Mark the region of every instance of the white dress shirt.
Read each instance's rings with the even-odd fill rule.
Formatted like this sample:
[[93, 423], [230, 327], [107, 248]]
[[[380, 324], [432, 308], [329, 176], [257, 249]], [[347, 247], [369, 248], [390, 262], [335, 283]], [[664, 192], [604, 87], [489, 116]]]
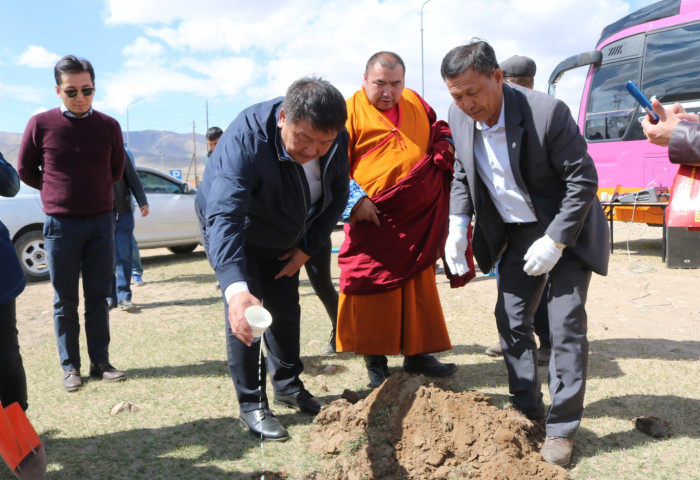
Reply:
[[[474, 153], [477, 172], [486, 186], [493, 202], [505, 223], [525, 223], [538, 221], [527, 204], [521, 191], [515, 181], [509, 158], [505, 125], [504, 104], [503, 104], [496, 124], [490, 128], [485, 122], [476, 122], [476, 129], [474, 141]], [[514, 142], [512, 148], [516, 147]]]

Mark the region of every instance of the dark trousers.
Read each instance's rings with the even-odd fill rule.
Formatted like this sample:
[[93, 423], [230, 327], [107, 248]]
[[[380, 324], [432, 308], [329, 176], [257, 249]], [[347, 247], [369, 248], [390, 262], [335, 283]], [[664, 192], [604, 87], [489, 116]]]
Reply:
[[[283, 262], [277, 259], [283, 252], [279, 251], [267, 251], [246, 247], [245, 251], [247, 266], [246, 276], [250, 293], [260, 299], [267, 310], [271, 313], [273, 321], [261, 339], [256, 339], [250, 348], [242, 343], [232, 332], [228, 318], [228, 305], [225, 301], [226, 338], [229, 370], [233, 380], [241, 412], [245, 412], [269, 406], [265, 389], [267, 371], [276, 394], [287, 395], [295, 393], [304, 388], [299, 376], [303, 370], [303, 364], [300, 358], [300, 311], [298, 287], [299, 283], [298, 273], [292, 277], [285, 277], [275, 280], [274, 276], [283, 268]], [[258, 365], [262, 339], [265, 343], [267, 358], [262, 361], [259, 378]]]
[[0, 400], [3, 407], [15, 402], [19, 403], [23, 410], [27, 410], [27, 383], [18, 341], [18, 331], [16, 327], [16, 303], [14, 299], [10, 302], [0, 306]]
[[[588, 353], [586, 302], [591, 273], [567, 248], [562, 257], [549, 274], [549, 291], [547, 297], [552, 355], [549, 365], [549, 388], [552, 404], [547, 415], [547, 435], [554, 436], [573, 437], [582, 418], [587, 371]], [[509, 379], [509, 383], [513, 404], [525, 413], [533, 414], [543, 410], [541, 387], [537, 366], [537, 347], [533, 332], [533, 318], [548, 279], [546, 275], [530, 276], [523, 271], [525, 253], [535, 240], [545, 234], [538, 224], [515, 225], [509, 224], [507, 228], [508, 246], [501, 259], [499, 266], [500, 279], [495, 313]]]
[[330, 319], [333, 330], [336, 329], [339, 295], [333, 283], [331, 275], [331, 245], [330, 241], [325, 245], [305, 263], [305, 269], [312, 287], [314, 291], [324, 306]]
[[[540, 342], [540, 348], [545, 349], [551, 349], [547, 300], [549, 289], [549, 285], [547, 281], [540, 300], [540, 301], [533, 317], [534, 330]], [[498, 284], [500, 277], [498, 270], [498, 261], [496, 267], [496, 279]]]
[[113, 212], [90, 217], [68, 217], [47, 215], [44, 227], [45, 247], [48, 254], [50, 278], [54, 289], [54, 324], [61, 366], [64, 370], [81, 368], [79, 346], [80, 323], [78, 310], [79, 300], [79, 281], [81, 273], [83, 286], [85, 329], [89, 357], [92, 363], [109, 362], [108, 346], [110, 341], [109, 324], [109, 313], [106, 299], [110, 293], [113, 275], [114, 255], [114, 223]]

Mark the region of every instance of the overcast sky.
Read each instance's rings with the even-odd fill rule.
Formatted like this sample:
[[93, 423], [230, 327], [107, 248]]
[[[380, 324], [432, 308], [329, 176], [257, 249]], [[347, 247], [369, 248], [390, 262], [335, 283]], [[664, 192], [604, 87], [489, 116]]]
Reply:
[[[406, 85], [424, 95], [443, 119], [451, 100], [439, 74], [440, 61], [448, 50], [477, 36], [493, 44], [500, 62], [515, 54], [531, 56], [538, 64], [535, 89], [544, 90], [551, 70], [564, 58], [593, 49], [603, 27], [654, 0], [492, 0], [478, 1], [456, 0], [245, 0], [74, 0], [25, 2], [0, 0], [0, 132], [21, 133], [31, 115], [60, 105], [54, 89], [53, 66], [62, 55], [71, 54], [91, 60], [97, 74], [94, 107], [116, 118], [125, 130], [165, 130], [188, 134], [195, 124], [197, 133], [204, 133], [207, 123], [225, 128], [243, 107], [283, 94], [292, 80], [311, 73], [329, 79], [347, 98], [360, 87], [366, 59], [378, 50], [392, 50], [402, 56], [407, 66]], [[566, 74], [557, 93], [577, 112], [583, 75]], [[423, 62], [421, 58], [421, 7], [422, 11]]]

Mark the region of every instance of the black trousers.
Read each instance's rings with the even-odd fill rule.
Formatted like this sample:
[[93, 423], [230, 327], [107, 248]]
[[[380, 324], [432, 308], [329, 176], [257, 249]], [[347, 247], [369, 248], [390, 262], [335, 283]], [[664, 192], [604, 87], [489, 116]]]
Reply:
[[[299, 376], [303, 370], [303, 364], [300, 358], [300, 332], [299, 273], [291, 277], [274, 278], [284, 265], [278, 258], [283, 252], [258, 249], [246, 245], [245, 252], [247, 265], [246, 276], [250, 293], [260, 299], [273, 318], [272, 324], [261, 338], [254, 341], [251, 347], [246, 346], [232, 332], [228, 318], [228, 306], [224, 298], [225, 310], [227, 348], [229, 371], [233, 381], [241, 412], [246, 412], [269, 406], [265, 390], [266, 378], [268, 371], [275, 393], [286, 395], [296, 393], [305, 387]], [[268, 358], [263, 358], [259, 369], [259, 359], [262, 341], [264, 341]]]
[[331, 243], [329, 238], [329, 242], [325, 245], [305, 263], [305, 267], [310, 283], [316, 294], [322, 303], [329, 317], [333, 329], [336, 329], [339, 295], [333, 283], [331, 275]]
[[23, 410], [27, 410], [27, 383], [18, 341], [18, 331], [16, 327], [16, 304], [14, 300], [0, 306], [0, 399], [3, 407], [15, 402], [19, 403]]

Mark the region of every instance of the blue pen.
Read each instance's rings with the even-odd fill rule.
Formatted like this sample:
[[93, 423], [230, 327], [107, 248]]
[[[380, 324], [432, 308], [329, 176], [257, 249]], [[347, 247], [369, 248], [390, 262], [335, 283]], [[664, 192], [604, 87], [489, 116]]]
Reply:
[[625, 86], [628, 91], [638, 102], [650, 117], [650, 122], [653, 124], [657, 124], [660, 118], [658, 114], [653, 110], [651, 102], [647, 99], [635, 84], [634, 82], [628, 81]]

